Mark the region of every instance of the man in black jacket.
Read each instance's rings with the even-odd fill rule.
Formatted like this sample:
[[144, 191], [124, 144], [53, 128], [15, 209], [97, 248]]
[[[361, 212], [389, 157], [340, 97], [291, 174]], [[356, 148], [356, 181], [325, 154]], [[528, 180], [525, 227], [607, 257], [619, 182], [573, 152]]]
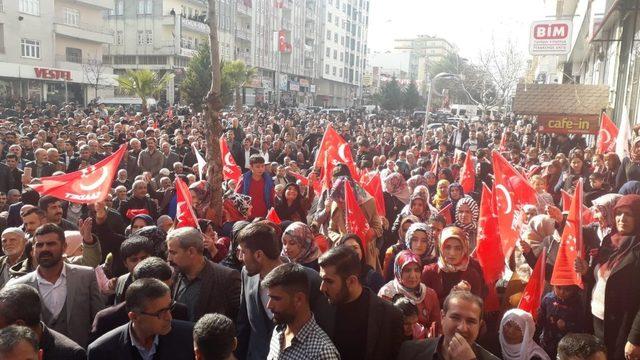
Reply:
[[190, 360], [194, 358], [192, 334], [193, 324], [186, 322], [172, 319], [171, 311], [174, 306], [169, 287], [158, 279], [147, 278], [136, 280], [127, 290], [125, 303], [128, 314], [129, 322], [105, 334], [90, 344], [87, 353], [88, 360], [111, 360], [115, 359], [130, 360], [148, 358], [149, 354], [154, 354], [152, 359], [161, 360]]
[[33, 330], [36, 334], [39, 340], [40, 347], [43, 351], [43, 358], [49, 360], [82, 360], [87, 358], [84, 350], [81, 346], [62, 334], [48, 328], [45, 324], [40, 321], [41, 309], [41, 303], [39, 294], [37, 290], [29, 285], [21, 284], [4, 287], [0, 292], [0, 328], [4, 328], [19, 322]]
[[320, 274], [322, 281], [320, 289], [328, 298], [330, 303], [336, 306], [335, 322], [334, 327], [327, 332], [339, 351], [342, 359], [348, 360], [357, 359], [378, 360], [395, 359], [403, 339], [403, 324], [401, 312], [390, 303], [383, 300], [370, 290], [362, 286], [359, 279], [359, 275], [361, 271], [361, 263], [355, 251], [347, 246], [339, 246], [331, 249], [319, 258]]

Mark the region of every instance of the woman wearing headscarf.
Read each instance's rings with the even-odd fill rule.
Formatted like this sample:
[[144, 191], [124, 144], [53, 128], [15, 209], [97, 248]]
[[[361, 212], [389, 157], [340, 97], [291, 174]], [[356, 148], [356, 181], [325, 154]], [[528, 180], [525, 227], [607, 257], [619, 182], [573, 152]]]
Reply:
[[483, 298], [485, 291], [482, 275], [477, 266], [470, 266], [470, 253], [468, 241], [464, 230], [455, 226], [449, 226], [442, 231], [439, 243], [439, 254], [437, 262], [424, 267], [422, 275], [422, 282], [429, 287], [435, 290], [442, 306], [444, 300], [455, 286], [464, 285], [469, 288], [472, 293]]
[[125, 230], [125, 236], [129, 236], [131, 234], [144, 227], [148, 226], [155, 225], [153, 219], [150, 215], [146, 214], [137, 214], [132, 218], [129, 226]]
[[[611, 252], [618, 244], [613, 244], [612, 240], [617, 232], [614, 209], [617, 202], [622, 196], [618, 194], [607, 194], [593, 200], [591, 209], [596, 221], [593, 223], [586, 226], [583, 230], [592, 232], [600, 245], [597, 256], [599, 258], [607, 258]], [[619, 237], [615, 237], [615, 240], [619, 240]]]
[[407, 215], [401, 218], [399, 226], [397, 228], [397, 242], [394, 244], [388, 247], [385, 253], [383, 261], [383, 275], [386, 281], [390, 281], [393, 277], [393, 268], [394, 260], [397, 254], [401, 251], [406, 249], [405, 237], [406, 233], [411, 225], [415, 223], [419, 223], [420, 221], [416, 216], [412, 215]]
[[282, 196], [276, 196], [275, 201], [275, 210], [281, 220], [285, 220], [305, 222], [307, 221], [307, 212], [310, 207], [314, 197], [313, 193], [314, 193], [313, 189], [309, 189], [306, 196], [303, 195], [299, 186], [295, 183], [288, 183], [284, 188]]
[[561, 192], [556, 192], [555, 187], [561, 179], [562, 173], [562, 169], [561, 162], [555, 159], [549, 162], [541, 164], [542, 168], [543, 166], [542, 176], [546, 183], [546, 192], [550, 194], [556, 204], [559, 204], [561, 197]]
[[432, 172], [429, 171], [425, 173], [424, 178], [426, 179], [426, 183], [425, 186], [427, 186], [430, 196], [430, 198], [434, 196], [437, 190], [437, 176]]
[[514, 251], [515, 267], [515, 271], [518, 275], [519, 279], [525, 282], [529, 280], [532, 270], [535, 266], [535, 263], [542, 250], [545, 239], [553, 237], [556, 232], [556, 221], [547, 215], [536, 215], [530, 219], [528, 223], [521, 232], [522, 239], [518, 243]]
[[301, 222], [293, 222], [285, 229], [282, 235], [282, 245], [283, 243], [282, 255], [291, 261], [312, 269], [319, 271], [318, 259], [321, 254], [319, 249], [315, 243], [313, 234], [309, 226]]
[[441, 210], [445, 205], [445, 204], [449, 199], [449, 195], [448, 190], [450, 183], [448, 180], [443, 179], [438, 181], [436, 193], [433, 197], [431, 201], [434, 206], [437, 210]]
[[202, 219], [207, 219], [213, 221], [215, 215], [215, 211], [209, 206], [211, 197], [211, 192], [210, 187], [207, 181], [202, 180], [193, 183], [189, 187], [192, 196], [193, 204], [192, 204], [195, 211], [196, 217]]
[[250, 222], [243, 220], [233, 223], [232, 228], [229, 234], [231, 239], [231, 243], [228, 255], [225, 258], [221, 263], [223, 266], [240, 271], [242, 270], [243, 265], [242, 261], [238, 259], [238, 244], [237, 239], [238, 235], [243, 228], [250, 224], [248, 223]]
[[604, 342], [607, 348], [608, 356], [613, 359], [640, 359], [640, 281], [635, 281], [640, 271], [640, 195], [624, 195], [618, 200], [614, 208], [615, 219], [618, 239], [613, 242], [618, 244], [607, 258], [599, 259], [592, 272], [586, 260], [579, 258], [576, 263], [576, 270], [581, 274], [586, 285], [592, 287], [591, 312], [593, 316], [593, 322], [594, 334]]
[[458, 201], [455, 210], [455, 225], [461, 228], [465, 231], [471, 253], [475, 249], [476, 245], [477, 228], [479, 216], [479, 209], [477, 203], [469, 196], [465, 196]]
[[417, 223], [413, 223], [408, 229], [405, 235], [405, 249], [410, 250], [419, 257], [424, 267], [437, 261], [435, 250], [436, 242], [434, 231], [432, 228], [425, 223], [419, 222]]
[[[421, 175], [414, 175], [407, 180], [407, 185], [409, 189], [410, 193], [412, 193], [417, 186], [424, 185], [428, 187], [429, 187], [430, 179], [433, 179], [430, 181], [435, 183], [436, 178], [434, 174], [429, 172], [423, 176]], [[435, 184], [433, 186], [435, 189]]]
[[384, 229], [383, 234], [383, 242], [381, 250], [384, 251], [398, 240], [397, 235], [397, 229], [394, 227], [395, 223], [390, 226], [384, 222], [395, 221], [403, 209], [409, 201], [411, 194], [405, 178], [399, 173], [395, 172], [388, 175], [382, 179], [382, 187], [385, 206], [385, 216], [382, 220]]
[[419, 257], [409, 250], [403, 250], [397, 256], [394, 263], [394, 279], [385, 284], [378, 292], [378, 296], [388, 301], [393, 302], [399, 297], [405, 297], [418, 308], [418, 322], [426, 329], [432, 329], [436, 330], [429, 336], [437, 336], [439, 333], [439, 329], [441, 317], [440, 306], [437, 295], [434, 290], [421, 283], [421, 276], [422, 264]]
[[453, 220], [455, 217], [456, 207], [459, 200], [465, 196], [463, 187], [459, 183], [455, 183], [450, 184], [448, 189], [449, 193], [449, 201], [444, 204], [445, 208], [448, 204], [452, 205], [450, 209], [451, 217]]
[[633, 142], [631, 150], [629, 156], [624, 158], [618, 170], [616, 177], [616, 181], [615, 188], [619, 189], [627, 182], [633, 180], [640, 180], [640, 137], [637, 137]]
[[235, 192], [229, 194], [224, 197], [223, 201], [223, 205], [224, 223], [233, 223], [237, 221], [243, 220], [247, 221], [250, 215], [252, 207], [251, 202], [251, 197], [247, 195], [236, 193]]
[[384, 284], [384, 280], [378, 271], [368, 264], [363, 248], [364, 248], [360, 237], [354, 234], [344, 234], [335, 244], [336, 247], [342, 245], [350, 247], [356, 252], [361, 262], [360, 280], [363, 286], [370, 288], [373, 292], [377, 293]]
[[621, 162], [617, 154], [613, 152], [611, 152], [604, 155], [604, 159], [605, 169], [604, 173], [605, 175], [605, 181], [612, 189], [617, 190], [616, 183], [616, 179], [618, 171], [621, 165]]
[[507, 311], [503, 316], [500, 325], [499, 334], [499, 338], [502, 351], [502, 358], [505, 360], [551, 360], [548, 355], [533, 339], [536, 329], [534, 320], [531, 314], [521, 309], [516, 308]]

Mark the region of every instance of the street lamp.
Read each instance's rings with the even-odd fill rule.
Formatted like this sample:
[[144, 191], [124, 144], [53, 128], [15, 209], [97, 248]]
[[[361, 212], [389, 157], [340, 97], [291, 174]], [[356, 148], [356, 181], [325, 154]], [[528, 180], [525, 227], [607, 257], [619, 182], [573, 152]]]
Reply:
[[429, 79], [429, 75], [427, 73], [427, 86], [428, 92], [426, 108], [425, 117], [423, 127], [423, 148], [426, 146], [427, 138], [426, 139], [427, 127], [430, 113], [430, 109], [432, 98], [432, 93], [434, 90], [433, 86], [436, 80], [443, 79], [451, 79], [460, 80], [460, 78], [457, 74], [445, 73], [444, 72], [436, 75], [433, 79]]

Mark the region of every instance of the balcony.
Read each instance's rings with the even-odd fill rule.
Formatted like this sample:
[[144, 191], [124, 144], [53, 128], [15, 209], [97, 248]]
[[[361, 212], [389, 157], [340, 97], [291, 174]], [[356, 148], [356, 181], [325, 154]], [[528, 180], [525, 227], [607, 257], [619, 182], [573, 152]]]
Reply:
[[246, 6], [241, 2], [239, 2], [241, 1], [237, 2], [237, 10], [238, 14], [250, 17], [252, 16], [252, 9]]
[[191, 58], [196, 55], [197, 51], [198, 50], [186, 48], [180, 48], [180, 52], [179, 55], [182, 56]]
[[113, 9], [114, 5], [114, 1], [112, 0], [76, 0], [76, 2], [83, 4], [88, 5], [102, 9]]
[[306, 28], [305, 31], [305, 37], [309, 39], [315, 39], [316, 35], [315, 29]]
[[249, 31], [240, 29], [236, 29], [236, 38], [239, 39], [247, 41], [251, 41], [251, 35]]
[[75, 38], [98, 43], [110, 44], [114, 42], [113, 31], [106, 27], [98, 26], [94, 24], [90, 24], [79, 22], [75, 24], [71, 25], [65, 23], [64, 19], [60, 18], [54, 18], [54, 32], [57, 34], [68, 37]]
[[182, 18], [181, 22], [184, 29], [203, 34], [207, 34], [208, 35], [210, 31], [209, 25], [205, 23], [193, 20], [186, 18]]

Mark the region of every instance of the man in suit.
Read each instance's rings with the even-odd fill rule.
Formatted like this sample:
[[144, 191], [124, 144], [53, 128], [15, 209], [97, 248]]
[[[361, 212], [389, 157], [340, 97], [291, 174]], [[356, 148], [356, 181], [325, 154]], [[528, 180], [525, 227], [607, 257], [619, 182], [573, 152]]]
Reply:
[[[235, 355], [241, 360], [261, 360], [268, 357], [270, 339], [274, 329], [273, 314], [267, 307], [267, 300], [260, 288], [261, 281], [274, 269], [283, 263], [280, 257], [280, 241], [271, 227], [263, 223], [251, 223], [241, 230], [237, 236], [239, 257], [246, 264], [242, 271], [242, 290], [239, 316], [236, 323], [238, 327], [238, 348]], [[316, 271], [305, 267], [304, 269], [310, 284], [309, 302], [319, 326], [326, 332], [331, 329], [334, 317], [333, 308], [329, 306], [326, 297], [320, 293], [320, 277]]]
[[99, 291], [94, 270], [88, 267], [69, 264], [64, 262], [63, 255], [66, 249], [64, 230], [55, 224], [44, 224], [35, 231], [34, 256], [39, 264], [35, 270], [21, 277], [13, 279], [6, 286], [17, 284], [27, 284], [38, 290], [42, 298], [42, 317], [45, 324], [49, 327], [65, 335], [83, 347], [88, 346], [88, 335], [93, 320], [97, 312], [104, 308], [104, 301]]
[[397, 360], [411, 360], [440, 358], [449, 359], [464, 359], [497, 360], [498, 358], [475, 343], [482, 325], [483, 303], [482, 299], [467, 291], [453, 291], [446, 298], [443, 305], [441, 322], [443, 335], [436, 338], [422, 340], [408, 341], [403, 343]]
[[60, 227], [65, 231], [72, 230], [78, 230], [78, 227], [63, 217], [64, 212], [60, 200], [50, 195], [45, 195], [39, 199], [38, 203], [38, 207], [44, 212], [46, 218], [46, 222], [58, 225]]
[[173, 169], [173, 167], [174, 163], [182, 161], [179, 155], [174, 152], [172, 152], [170, 146], [169, 142], [164, 141], [161, 145], [161, 149], [162, 153], [165, 157], [165, 160], [163, 164], [163, 168], [172, 169]]
[[32, 168], [32, 178], [38, 178], [51, 176], [56, 170], [55, 166], [50, 162], [48, 161], [47, 150], [39, 147], [34, 153], [35, 160], [28, 162], [25, 166], [25, 168]]
[[86, 167], [87, 166], [95, 163], [91, 157], [91, 153], [89, 145], [82, 145], [79, 150], [79, 156], [71, 158], [67, 170], [67, 174], [78, 170], [82, 167]]
[[250, 170], [249, 164], [250, 166], [250, 159], [251, 155], [257, 154], [260, 152], [251, 146], [251, 139], [247, 137], [243, 141], [242, 148], [237, 150], [237, 152], [233, 154], [237, 165], [241, 167], [242, 171]]
[[335, 323], [333, 330], [328, 333], [341, 355], [341, 359], [361, 359], [376, 360], [395, 359], [403, 339], [403, 325], [402, 314], [392, 304], [381, 299], [369, 289], [362, 286], [359, 279], [361, 264], [356, 252], [349, 247], [339, 246], [331, 249], [322, 255], [319, 260], [320, 274], [322, 281], [320, 289], [328, 298], [330, 303], [336, 306]]
[[7, 166], [9, 171], [7, 176], [7, 187], [10, 191], [12, 189], [21, 190], [22, 188], [22, 179], [23, 171], [18, 168], [18, 158], [15, 154], [9, 153], [5, 159], [5, 162]]
[[[90, 336], [90, 343], [106, 333], [130, 321], [127, 314], [126, 303], [122, 302], [102, 310], [96, 314], [93, 324]], [[150, 278], [158, 279], [171, 287], [173, 283], [173, 273], [169, 265], [163, 260], [157, 257], [148, 257], [138, 263], [132, 271], [131, 276], [132, 282], [137, 279]], [[171, 314], [173, 319], [188, 321], [188, 312], [187, 308], [184, 304], [176, 302], [171, 310]]]
[[124, 219], [131, 220], [135, 215], [130, 212], [130, 210], [146, 210], [148, 215], [152, 217], [155, 221], [159, 215], [157, 205], [148, 195], [148, 184], [143, 180], [138, 180], [133, 183], [132, 194], [125, 202], [121, 202], [118, 210]]
[[31, 329], [35, 333], [43, 353], [43, 359], [62, 360], [82, 360], [86, 359], [86, 354], [84, 349], [72, 340], [60, 333], [47, 327], [41, 320], [41, 304], [40, 295], [33, 287], [23, 284], [8, 286], [0, 290], [0, 328], [5, 328], [11, 325], [18, 324], [26, 326]]
[[212, 262], [204, 257], [204, 246], [202, 233], [194, 228], [184, 227], [170, 231], [167, 236], [168, 260], [179, 271], [173, 291], [173, 300], [186, 304], [189, 311], [189, 319], [194, 322], [207, 313], [220, 313], [234, 319], [238, 312], [240, 296], [240, 275], [237, 271]]
[[140, 359], [171, 360], [190, 360], [194, 358], [192, 334], [193, 327], [191, 323], [172, 319], [171, 311], [174, 303], [171, 298], [170, 288], [164, 283], [158, 279], [147, 278], [134, 281], [127, 291], [125, 303], [128, 314], [129, 322], [105, 334], [90, 344], [87, 353], [89, 360], [131, 360]]

